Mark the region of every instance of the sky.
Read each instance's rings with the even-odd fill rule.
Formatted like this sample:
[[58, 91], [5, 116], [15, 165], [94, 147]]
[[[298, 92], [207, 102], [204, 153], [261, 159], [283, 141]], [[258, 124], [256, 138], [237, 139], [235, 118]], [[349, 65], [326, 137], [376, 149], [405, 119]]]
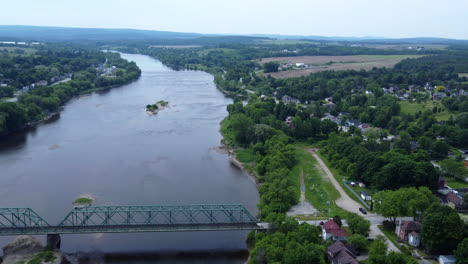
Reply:
[[398, 38], [409, 37], [436, 37], [468, 39], [468, 0], [291, 0], [148, 0], [81, 0], [77, 1], [61, 0], [28, 0], [14, 1], [0, 0], [0, 25], [29, 25], [97, 28], [126, 28], [198, 33], [239, 34], [269, 34], [361, 37], [365, 36]]

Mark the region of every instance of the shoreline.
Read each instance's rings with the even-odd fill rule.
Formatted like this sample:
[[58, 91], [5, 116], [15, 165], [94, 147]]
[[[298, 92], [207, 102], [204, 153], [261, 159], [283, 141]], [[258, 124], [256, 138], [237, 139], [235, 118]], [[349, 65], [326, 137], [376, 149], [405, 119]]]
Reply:
[[24, 132], [41, 124], [48, 121], [57, 116], [64, 110], [66, 104], [75, 99], [79, 98], [83, 96], [92, 94], [92, 93], [101, 91], [108, 90], [126, 85], [138, 80], [141, 76], [140, 76], [134, 80], [117, 85], [106, 86], [106, 87], [92, 89], [81, 92], [71, 98], [67, 102], [60, 106], [58, 110], [54, 112], [48, 114], [47, 116], [40, 120], [34, 121], [29, 122], [22, 127], [16, 130], [0, 135], [0, 139], [2, 139], [20, 132]]

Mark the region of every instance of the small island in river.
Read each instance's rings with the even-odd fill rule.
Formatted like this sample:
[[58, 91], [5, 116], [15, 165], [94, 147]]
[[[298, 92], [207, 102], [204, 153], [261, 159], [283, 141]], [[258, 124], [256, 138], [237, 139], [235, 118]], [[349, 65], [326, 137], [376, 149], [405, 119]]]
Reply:
[[157, 113], [161, 110], [163, 110], [167, 107], [168, 103], [169, 102], [161, 100], [154, 104], [150, 104], [146, 105], [146, 112], [150, 115], [156, 114]]

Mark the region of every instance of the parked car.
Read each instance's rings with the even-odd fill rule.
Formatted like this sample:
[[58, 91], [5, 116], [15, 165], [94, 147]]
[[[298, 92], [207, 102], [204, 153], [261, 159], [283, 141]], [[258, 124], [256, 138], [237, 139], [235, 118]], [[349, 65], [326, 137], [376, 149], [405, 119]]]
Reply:
[[359, 208], [359, 212], [360, 210], [363, 214], [367, 214], [367, 211], [363, 208]]

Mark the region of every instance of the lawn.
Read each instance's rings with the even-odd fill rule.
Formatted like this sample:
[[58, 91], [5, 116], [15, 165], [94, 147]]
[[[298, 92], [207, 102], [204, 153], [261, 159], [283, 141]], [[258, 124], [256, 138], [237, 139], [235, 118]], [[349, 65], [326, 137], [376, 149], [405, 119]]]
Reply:
[[451, 113], [449, 113], [443, 105], [438, 101], [435, 102], [431, 100], [426, 101], [420, 104], [415, 102], [404, 101], [400, 101], [399, 103], [400, 105], [400, 109], [402, 113], [411, 114], [413, 115], [419, 112], [419, 111], [423, 112], [427, 110], [433, 111], [432, 110], [434, 106], [444, 109], [442, 111], [434, 115], [438, 121], [447, 120], [451, 117], [449, 116], [454, 116], [455, 118], [455, 114]]
[[466, 182], [453, 178], [444, 178], [446, 182], [446, 185], [450, 186], [452, 188], [468, 188], [468, 182]]

